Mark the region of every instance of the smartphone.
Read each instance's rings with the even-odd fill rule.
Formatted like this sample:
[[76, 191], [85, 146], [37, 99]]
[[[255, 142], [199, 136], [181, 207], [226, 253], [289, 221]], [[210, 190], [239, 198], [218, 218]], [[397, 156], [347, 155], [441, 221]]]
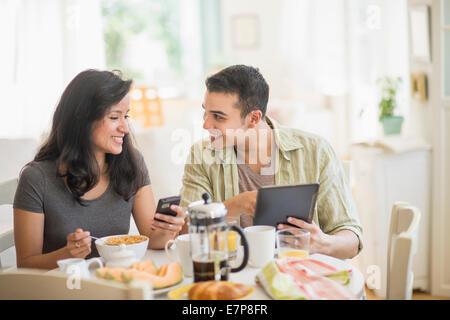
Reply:
[[[171, 204], [178, 205], [179, 205], [181, 200], [181, 196], [173, 196], [171, 197], [161, 198], [158, 203], [156, 211], [157, 213], [169, 215], [174, 216], [176, 216], [176, 212], [170, 209]], [[155, 218], [155, 220], [159, 221], [163, 221], [160, 219]]]

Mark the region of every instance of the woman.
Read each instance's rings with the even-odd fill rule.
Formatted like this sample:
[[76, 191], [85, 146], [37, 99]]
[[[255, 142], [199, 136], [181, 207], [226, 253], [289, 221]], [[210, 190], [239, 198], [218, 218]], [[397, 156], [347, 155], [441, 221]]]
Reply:
[[[57, 267], [56, 261], [71, 257], [84, 258], [98, 255], [90, 236], [100, 237], [116, 234], [128, 234], [131, 212], [140, 233], [149, 237], [149, 248], [163, 248], [166, 242], [176, 236], [184, 224], [185, 214], [180, 206], [172, 206], [177, 213], [175, 217], [155, 213], [155, 204], [149, 177], [143, 157], [134, 147], [129, 132], [128, 118], [131, 80], [125, 81], [112, 72], [105, 71], [87, 70], [77, 75], [64, 91], [54, 113], [51, 133], [34, 158], [22, 171], [14, 202], [14, 232], [18, 267], [51, 269]], [[153, 218], [158, 218], [164, 221], [157, 221]]]

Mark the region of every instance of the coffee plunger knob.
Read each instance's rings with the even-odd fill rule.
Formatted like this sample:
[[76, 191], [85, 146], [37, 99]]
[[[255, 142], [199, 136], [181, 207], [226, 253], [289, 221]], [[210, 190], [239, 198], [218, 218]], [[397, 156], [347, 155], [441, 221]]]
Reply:
[[205, 204], [207, 204], [211, 202], [210, 195], [208, 193], [204, 193], [202, 196], [203, 201], [204, 199]]

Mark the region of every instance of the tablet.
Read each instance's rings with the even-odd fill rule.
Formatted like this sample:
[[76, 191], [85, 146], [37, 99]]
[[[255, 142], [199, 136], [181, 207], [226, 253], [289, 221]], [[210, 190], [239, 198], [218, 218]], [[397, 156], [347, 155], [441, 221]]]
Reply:
[[276, 226], [281, 223], [290, 225], [287, 221], [287, 217], [293, 217], [301, 219], [311, 224], [316, 203], [316, 200], [319, 188], [319, 183], [313, 183], [311, 184], [305, 184], [281, 186], [264, 187], [259, 189], [257, 197], [254, 220], [253, 225], [269, 225]]

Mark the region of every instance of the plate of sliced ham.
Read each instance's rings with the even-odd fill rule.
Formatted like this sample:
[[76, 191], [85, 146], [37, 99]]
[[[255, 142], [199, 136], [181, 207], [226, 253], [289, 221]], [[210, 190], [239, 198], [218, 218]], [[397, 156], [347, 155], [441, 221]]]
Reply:
[[336, 300], [359, 299], [361, 296], [360, 287], [360, 281], [364, 281], [364, 279], [356, 279], [359, 283], [355, 283], [353, 268], [344, 261], [331, 257], [318, 254], [313, 254], [308, 259], [288, 258], [276, 259], [267, 264], [256, 276], [256, 280], [273, 299], [317, 299]]

